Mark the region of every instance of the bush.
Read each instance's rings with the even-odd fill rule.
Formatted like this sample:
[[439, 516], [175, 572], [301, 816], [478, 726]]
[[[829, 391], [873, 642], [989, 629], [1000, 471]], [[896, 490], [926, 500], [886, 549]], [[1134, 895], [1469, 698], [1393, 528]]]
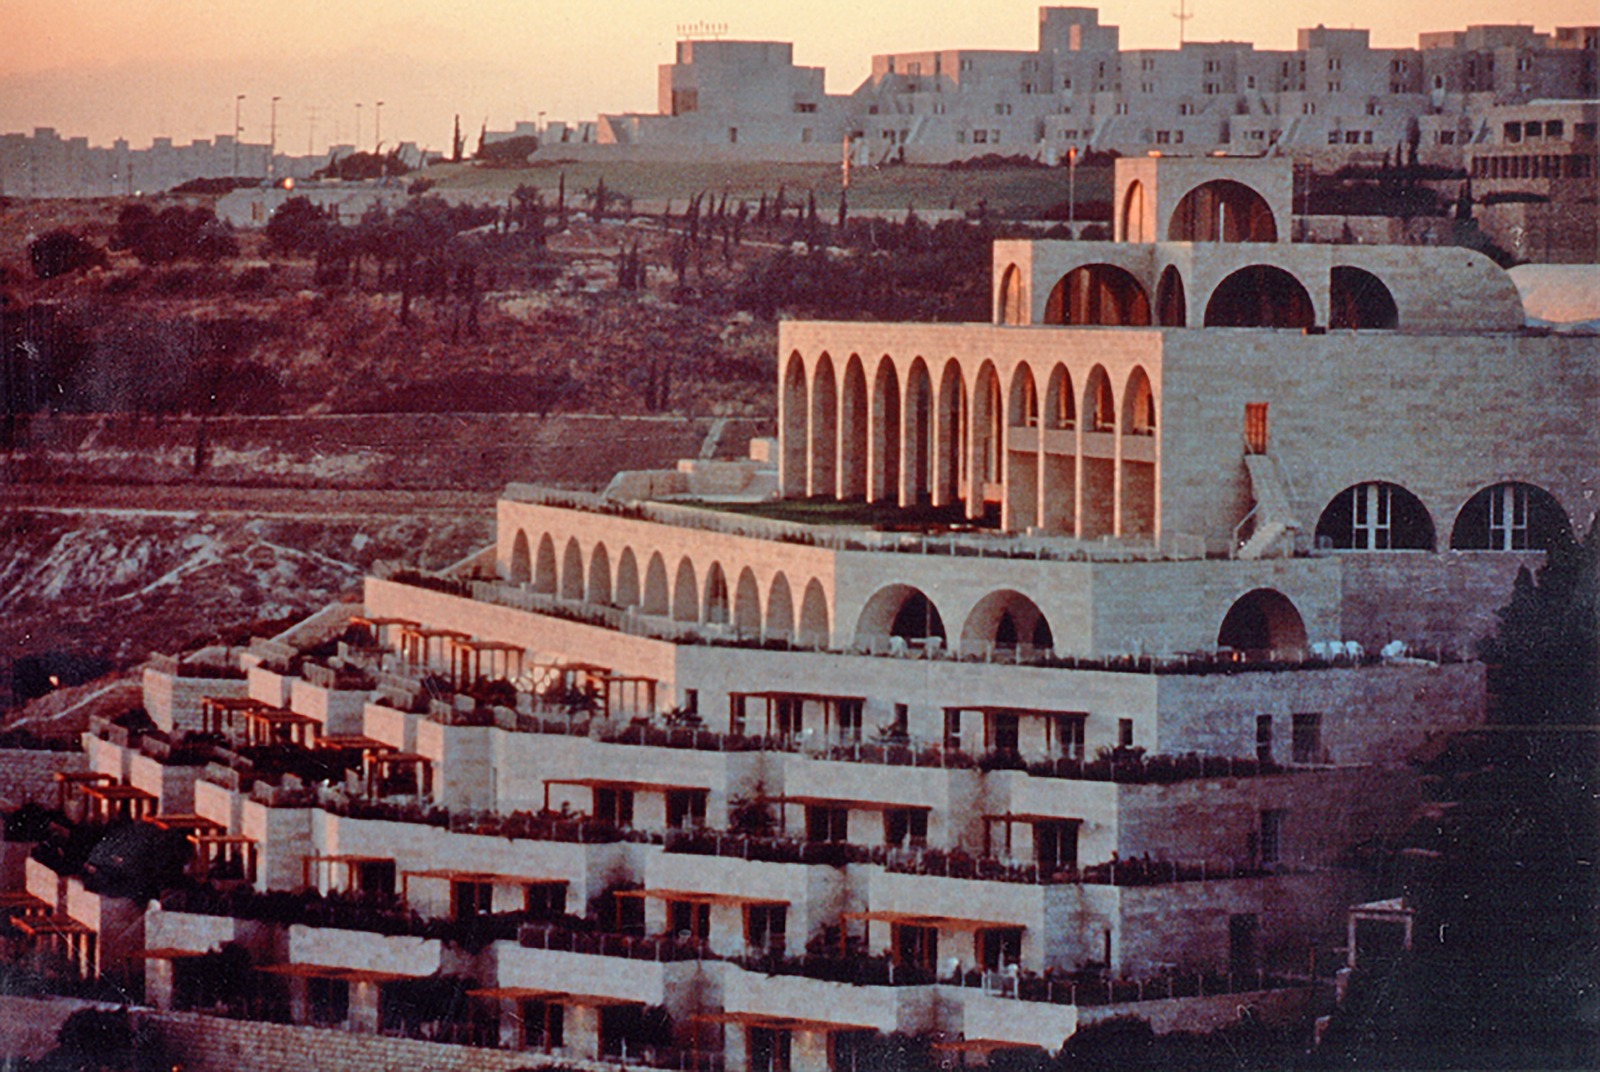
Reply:
[[29, 254], [32, 271], [37, 279], [44, 280], [95, 267], [106, 268], [110, 266], [106, 252], [87, 240], [68, 230], [55, 230], [45, 234], [29, 245]]

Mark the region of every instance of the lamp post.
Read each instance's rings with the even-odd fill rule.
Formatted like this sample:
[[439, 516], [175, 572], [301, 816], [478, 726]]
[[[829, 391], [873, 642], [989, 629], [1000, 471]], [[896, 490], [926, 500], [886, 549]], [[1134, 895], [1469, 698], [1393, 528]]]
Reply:
[[1069, 215], [1067, 223], [1069, 241], [1075, 237], [1072, 232], [1075, 221], [1075, 177], [1077, 150], [1075, 146], [1067, 149], [1069, 172]]
[[361, 112], [362, 104], [358, 101], [355, 106], [356, 119], [355, 134], [353, 144], [356, 152], [360, 152], [360, 130]]
[[380, 100], [375, 103], [375, 113], [374, 152], [381, 152], [381, 110], [385, 102]]
[[267, 173], [269, 185], [275, 182], [276, 175], [275, 168], [276, 106], [281, 97], [276, 95], [271, 97], [271, 117], [269, 139], [269, 151]]
[[241, 118], [242, 102], [245, 98], [245, 94], [237, 94], [236, 99], [235, 127], [233, 143], [233, 176], [237, 178], [239, 171], [239, 144], [242, 133], [242, 125]]

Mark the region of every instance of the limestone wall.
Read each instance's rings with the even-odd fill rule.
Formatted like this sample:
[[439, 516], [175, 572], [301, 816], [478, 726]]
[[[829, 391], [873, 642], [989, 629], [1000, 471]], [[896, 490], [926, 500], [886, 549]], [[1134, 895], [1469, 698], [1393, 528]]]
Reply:
[[56, 772], [79, 771], [86, 769], [87, 757], [84, 752], [64, 752], [30, 749], [0, 749], [0, 800], [6, 808], [15, 807], [30, 801], [53, 809], [57, 802], [57, 783], [52, 779]]

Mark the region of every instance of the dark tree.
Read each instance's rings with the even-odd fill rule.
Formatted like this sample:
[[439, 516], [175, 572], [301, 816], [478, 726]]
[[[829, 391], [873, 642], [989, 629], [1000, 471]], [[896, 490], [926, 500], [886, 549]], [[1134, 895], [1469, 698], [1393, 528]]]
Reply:
[[269, 246], [280, 255], [310, 255], [321, 249], [327, 240], [331, 224], [324, 212], [305, 197], [294, 197], [284, 202], [273, 214], [266, 225], [265, 233]]
[[460, 127], [460, 117], [456, 114], [454, 122], [454, 129], [452, 139], [452, 149], [451, 162], [456, 163], [462, 162], [464, 151], [464, 142]]
[[29, 244], [29, 256], [33, 274], [40, 280], [49, 279], [94, 267], [106, 268], [110, 264], [105, 252], [91, 242], [67, 230], [56, 230], [47, 233]]

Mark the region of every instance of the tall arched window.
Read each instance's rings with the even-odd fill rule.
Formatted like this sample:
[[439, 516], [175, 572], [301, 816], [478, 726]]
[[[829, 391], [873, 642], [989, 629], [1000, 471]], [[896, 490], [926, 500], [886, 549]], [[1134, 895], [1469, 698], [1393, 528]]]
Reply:
[[1564, 510], [1554, 496], [1540, 487], [1526, 483], [1506, 482], [1481, 490], [1470, 499], [1457, 516], [1451, 535], [1451, 548], [1457, 550], [1489, 550], [1500, 551], [1545, 550], [1572, 539], [1570, 524]]
[[1366, 482], [1346, 489], [1333, 498], [1323, 511], [1316, 528], [1316, 544], [1324, 549], [1371, 551], [1394, 550], [1433, 550], [1435, 546], [1434, 526], [1426, 508], [1416, 496], [1401, 486], [1385, 482]]

